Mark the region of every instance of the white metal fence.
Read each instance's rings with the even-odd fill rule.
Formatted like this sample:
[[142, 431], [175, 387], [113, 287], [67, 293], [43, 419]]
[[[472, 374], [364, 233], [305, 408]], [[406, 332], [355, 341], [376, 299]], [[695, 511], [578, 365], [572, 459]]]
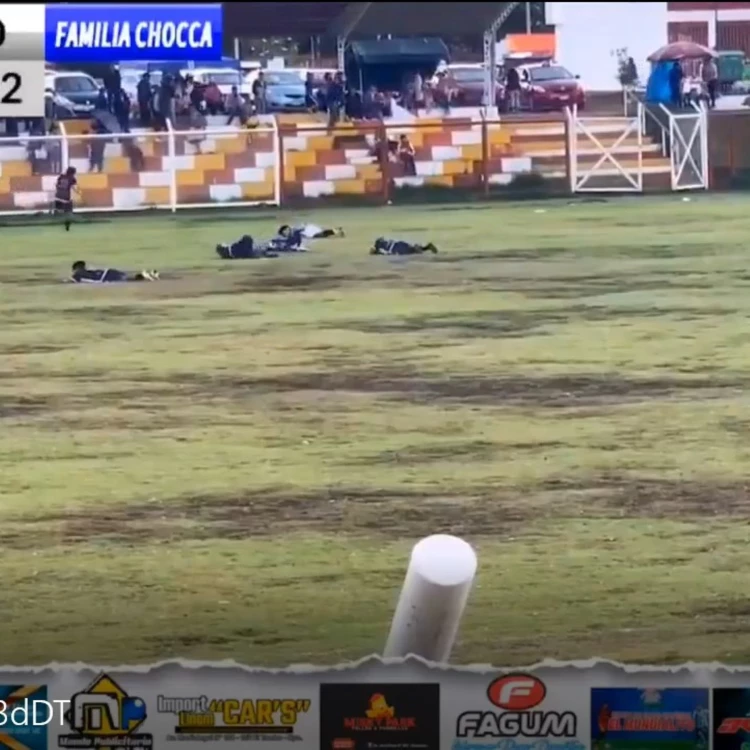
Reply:
[[582, 116], [576, 107], [566, 109], [570, 174], [570, 188], [572, 193], [591, 192], [643, 192], [643, 152], [644, 148], [643, 129], [643, 106], [639, 102], [635, 116], [618, 118]]
[[671, 168], [671, 185], [673, 191], [690, 190], [707, 190], [709, 186], [708, 139], [708, 110], [703, 102], [684, 112], [671, 112], [665, 109], [669, 119], [669, 137]]
[[224, 128], [178, 131], [169, 126], [166, 132], [142, 132], [126, 134], [93, 133], [77, 134], [69, 133], [62, 122], [57, 133], [44, 136], [23, 136], [16, 138], [0, 138], [0, 215], [34, 214], [52, 210], [56, 177], [70, 166], [76, 167], [80, 193], [74, 200], [77, 212], [142, 211], [152, 209], [175, 211], [179, 209], [235, 206], [279, 205], [281, 196], [280, 143], [276, 121], [250, 129]]

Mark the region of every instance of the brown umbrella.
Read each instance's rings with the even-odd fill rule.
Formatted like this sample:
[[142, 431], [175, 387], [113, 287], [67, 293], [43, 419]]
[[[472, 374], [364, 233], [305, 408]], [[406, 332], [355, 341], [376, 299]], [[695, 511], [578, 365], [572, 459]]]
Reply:
[[648, 61], [655, 62], [713, 58], [717, 57], [716, 53], [704, 46], [690, 41], [682, 41], [669, 44], [662, 47], [648, 57]]

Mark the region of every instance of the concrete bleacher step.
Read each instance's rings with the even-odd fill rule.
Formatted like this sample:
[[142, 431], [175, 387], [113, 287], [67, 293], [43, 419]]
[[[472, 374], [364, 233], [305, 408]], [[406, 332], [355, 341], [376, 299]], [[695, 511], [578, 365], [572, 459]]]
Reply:
[[[567, 139], [561, 138], [542, 140], [530, 140], [526, 141], [513, 138], [510, 145], [526, 154], [534, 154], [563, 149], [567, 152], [568, 146]], [[630, 148], [639, 149], [639, 142], [637, 136], [624, 138], [609, 136], [601, 136], [597, 138], [598, 144], [604, 148]], [[597, 143], [588, 138], [580, 138], [575, 142], [579, 153], [598, 149]], [[644, 138], [641, 143], [643, 150], [661, 149], [660, 145], [655, 144], [650, 139]]]
[[[661, 154], [661, 148], [658, 144], [646, 143], [644, 145], [632, 144], [618, 146], [618, 147], [609, 152], [616, 156], [623, 155], [643, 153], [645, 158]], [[560, 148], [541, 150], [530, 153], [535, 159], [554, 158], [567, 158], [567, 150], [564, 146]], [[602, 151], [595, 148], [578, 148], [578, 158], [597, 157], [603, 156]]]
[[[169, 204], [172, 166], [177, 170], [178, 201], [182, 204], [220, 202], [244, 199], [272, 200], [276, 170], [275, 134], [238, 128], [229, 133], [203, 135], [200, 130], [176, 137], [177, 155], [170, 157], [167, 135], [144, 131], [133, 134], [146, 159], [142, 168], [133, 168], [118, 138], [107, 144], [103, 174], [89, 172], [88, 141], [73, 134], [69, 140], [71, 163], [80, 169], [85, 204], [94, 207], [130, 208]], [[508, 185], [520, 174], [536, 171], [550, 178], [564, 179], [568, 172], [567, 121], [548, 117], [536, 119], [505, 118], [486, 127], [488, 164], [483, 167], [485, 126], [468, 118], [452, 118], [448, 124], [432, 118], [420, 118], [419, 128], [411, 120], [386, 125], [391, 142], [403, 133], [408, 135], [416, 151], [416, 176], [406, 177], [401, 162], [390, 163], [388, 173], [398, 184], [476, 188], [486, 170], [493, 185]], [[376, 132], [371, 123], [342, 123], [331, 131], [321, 115], [279, 115], [278, 122], [282, 134], [283, 193], [289, 197], [381, 193], [384, 182], [378, 155], [373, 153]], [[670, 180], [671, 163], [661, 155], [661, 146], [645, 136], [640, 147], [635, 133], [622, 137], [626, 122], [612, 117], [586, 122], [601, 147], [614, 149], [614, 156], [626, 171], [636, 171], [641, 153], [645, 177], [659, 186]], [[0, 208], [30, 207], [50, 201], [55, 174], [32, 175], [26, 143], [0, 146]], [[591, 168], [603, 157], [600, 149], [584, 132], [577, 132], [579, 173]], [[595, 179], [623, 178], [618, 169], [607, 160], [597, 169]], [[225, 128], [224, 117], [211, 124]], [[83, 133], [91, 125], [81, 122]]]
[[[671, 174], [671, 163], [667, 160], [655, 160], [654, 163], [650, 162], [644, 162], [642, 168], [643, 174]], [[556, 163], [554, 164], [545, 164], [537, 165], [534, 171], [547, 176], [554, 174], [567, 174], [567, 170], [565, 164]], [[603, 164], [592, 173], [593, 175], [606, 176], [612, 176], [621, 175], [620, 169], [610, 164]], [[638, 171], [639, 166], [637, 161], [618, 161], [619, 165], [624, 171], [634, 173]], [[579, 168], [579, 175], [587, 172], [584, 164], [584, 168]], [[594, 164], [588, 166], [592, 168]]]

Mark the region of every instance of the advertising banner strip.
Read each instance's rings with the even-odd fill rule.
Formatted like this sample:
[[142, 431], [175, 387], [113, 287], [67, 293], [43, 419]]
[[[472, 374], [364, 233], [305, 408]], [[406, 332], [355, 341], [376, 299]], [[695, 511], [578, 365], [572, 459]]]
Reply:
[[48, 63], [113, 63], [133, 61], [181, 61], [208, 62], [221, 60], [222, 54], [222, 10], [220, 4], [134, 5], [91, 5], [66, 4], [62, 5], [47, 5], [45, 11], [45, 56]]

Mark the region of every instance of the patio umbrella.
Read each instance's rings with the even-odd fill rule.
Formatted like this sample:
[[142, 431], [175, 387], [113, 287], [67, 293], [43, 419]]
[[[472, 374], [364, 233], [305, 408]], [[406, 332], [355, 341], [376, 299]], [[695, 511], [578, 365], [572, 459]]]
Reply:
[[669, 44], [662, 47], [648, 57], [649, 62], [679, 61], [686, 60], [713, 58], [717, 57], [716, 53], [704, 46], [690, 41], [683, 41]]

